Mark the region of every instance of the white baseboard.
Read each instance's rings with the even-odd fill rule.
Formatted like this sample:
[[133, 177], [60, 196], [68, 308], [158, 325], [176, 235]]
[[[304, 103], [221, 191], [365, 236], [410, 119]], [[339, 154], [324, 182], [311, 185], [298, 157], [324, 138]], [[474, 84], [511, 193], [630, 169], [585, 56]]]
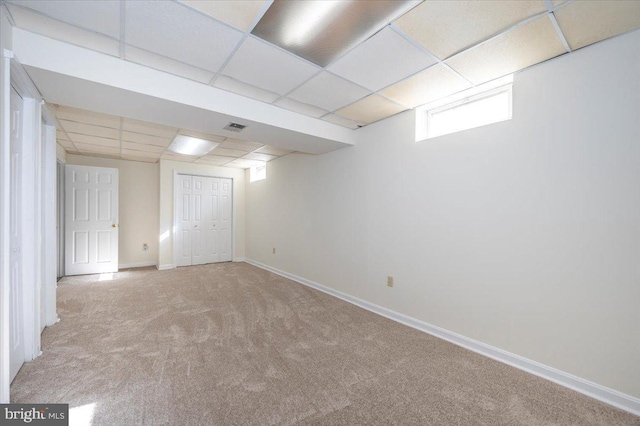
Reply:
[[235, 262], [244, 262], [247, 260], [243, 257], [237, 257], [232, 261]]
[[556, 383], [636, 415], [640, 416], [640, 399], [600, 385], [551, 367], [461, 335], [377, 305], [303, 278], [294, 275], [250, 259], [245, 259], [245, 262], [328, 294], [365, 309], [400, 323], [432, 335], [488, 357]]
[[159, 270], [165, 270], [174, 269], [175, 267], [175, 265], [171, 264], [164, 264], [162, 265], [158, 265], [157, 268]]
[[140, 267], [157, 266], [156, 262], [141, 262], [137, 263], [119, 264], [119, 268], [117, 269], [136, 268]]

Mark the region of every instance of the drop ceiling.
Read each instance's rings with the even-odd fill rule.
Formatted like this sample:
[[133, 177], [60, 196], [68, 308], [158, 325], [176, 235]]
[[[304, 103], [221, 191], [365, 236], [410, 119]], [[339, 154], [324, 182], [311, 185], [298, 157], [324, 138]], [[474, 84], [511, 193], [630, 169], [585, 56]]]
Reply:
[[[408, 6], [374, 25], [366, 38], [334, 60], [313, 62], [302, 57], [314, 58], [298, 46], [287, 51], [285, 44], [275, 45], [263, 39], [271, 14], [285, 14], [297, 2], [256, 0], [230, 1], [39, 1], [6, 0], [6, 4], [15, 25], [25, 30], [103, 53], [263, 102], [274, 108], [281, 108], [341, 126], [354, 129], [514, 72], [616, 35], [640, 28], [640, 1], [556, 0], [478, 0], [460, 1], [441, 0], [402, 2]], [[130, 135], [122, 128], [120, 155], [133, 156], [129, 143], [154, 144], [155, 139]], [[108, 130], [92, 137], [110, 139]], [[79, 139], [70, 143], [91, 145]]]
[[[57, 141], [69, 154], [89, 155], [135, 161], [155, 163], [162, 159], [245, 169], [294, 152], [289, 150], [247, 141], [171, 127], [153, 123], [99, 113], [58, 105], [48, 105], [49, 110], [53, 111], [58, 122], [57, 131]], [[179, 155], [166, 150], [174, 138], [178, 134], [207, 140], [219, 143], [212, 151], [200, 156]]]

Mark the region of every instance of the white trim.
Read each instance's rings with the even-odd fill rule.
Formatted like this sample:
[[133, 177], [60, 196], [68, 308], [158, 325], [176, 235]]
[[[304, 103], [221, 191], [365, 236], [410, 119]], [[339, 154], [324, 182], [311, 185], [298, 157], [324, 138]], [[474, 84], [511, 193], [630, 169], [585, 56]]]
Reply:
[[176, 268], [174, 264], [162, 264], [164, 265], [159, 265], [158, 264], [157, 269], [161, 271], [163, 270], [167, 270], [174, 269]]
[[151, 261], [147, 262], [139, 262], [135, 263], [119, 264], [118, 267], [119, 270], [129, 268], [136, 268], [153, 266], [157, 266], [157, 263], [154, 261]]
[[405, 315], [366, 301], [314, 282], [250, 259], [246, 259], [245, 262], [323, 292], [390, 319], [447, 341], [493, 359], [561, 385], [636, 415], [640, 415], [640, 399], [589, 381], [540, 363], [503, 350]]
[[233, 262], [245, 262], [247, 261], [246, 258], [242, 257], [235, 257], [233, 260]]

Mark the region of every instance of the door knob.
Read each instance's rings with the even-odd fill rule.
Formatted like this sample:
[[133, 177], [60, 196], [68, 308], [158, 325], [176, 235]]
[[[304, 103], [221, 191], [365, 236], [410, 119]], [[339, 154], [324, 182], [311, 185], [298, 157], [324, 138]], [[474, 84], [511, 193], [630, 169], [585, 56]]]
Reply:
[[115, 228], [118, 226], [116, 224], [112, 224], [112, 227]]

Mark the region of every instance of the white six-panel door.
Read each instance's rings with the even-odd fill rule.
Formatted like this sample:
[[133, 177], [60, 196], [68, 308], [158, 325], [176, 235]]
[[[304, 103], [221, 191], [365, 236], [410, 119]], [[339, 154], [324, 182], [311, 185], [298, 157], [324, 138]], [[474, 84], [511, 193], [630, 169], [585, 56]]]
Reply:
[[13, 380], [25, 360], [25, 352], [23, 336], [23, 305], [22, 290], [23, 286], [22, 277], [22, 223], [20, 211], [22, 191], [21, 179], [22, 171], [22, 142], [23, 100], [12, 87], [10, 101], [11, 116], [10, 131], [10, 210], [10, 271], [9, 312], [10, 318], [10, 381]]
[[65, 275], [74, 275], [117, 272], [118, 268], [118, 169], [71, 165], [67, 165], [65, 175]]
[[176, 203], [175, 212], [176, 216], [175, 253], [176, 266], [185, 266], [228, 261], [232, 261], [232, 241], [231, 237], [232, 223], [232, 179], [188, 175], [178, 174], [176, 180]]

